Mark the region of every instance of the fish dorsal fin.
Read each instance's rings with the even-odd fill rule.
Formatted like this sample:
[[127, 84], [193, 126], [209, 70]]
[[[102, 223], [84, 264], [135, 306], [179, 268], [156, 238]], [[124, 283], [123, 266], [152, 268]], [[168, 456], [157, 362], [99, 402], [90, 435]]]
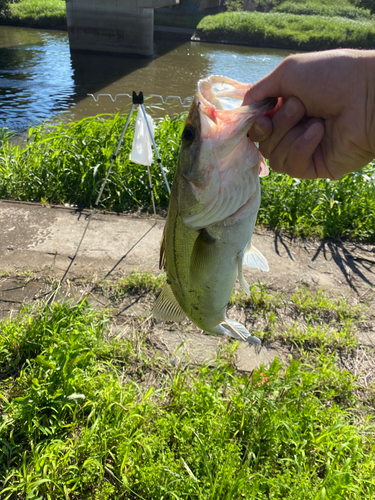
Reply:
[[215, 258], [216, 250], [216, 244], [217, 239], [211, 235], [209, 233], [206, 229], [201, 229], [197, 238], [194, 244], [191, 259], [190, 269], [192, 282], [196, 281], [196, 278], [201, 279], [205, 272], [209, 269], [211, 264]]
[[166, 284], [162, 290], [156, 301], [153, 309], [153, 313], [154, 317], [158, 320], [179, 322], [183, 319], [185, 314], [174, 295], [172, 290], [169, 284]]
[[269, 271], [268, 263], [266, 259], [259, 250], [257, 250], [254, 246], [250, 245], [246, 252], [243, 260], [243, 264], [251, 268], [255, 268], [267, 272]]
[[244, 325], [232, 319], [227, 319], [220, 325], [227, 330], [226, 334], [230, 336], [249, 343], [250, 344], [259, 344], [262, 342], [256, 337], [251, 335]]
[[166, 251], [165, 232], [165, 226], [164, 228], [161, 243], [160, 248], [159, 267], [159, 269], [166, 269]]

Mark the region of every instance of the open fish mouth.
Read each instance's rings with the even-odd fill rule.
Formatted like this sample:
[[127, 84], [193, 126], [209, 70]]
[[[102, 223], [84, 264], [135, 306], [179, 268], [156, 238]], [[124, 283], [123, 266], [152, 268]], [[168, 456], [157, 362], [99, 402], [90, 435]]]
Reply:
[[[199, 109], [203, 137], [211, 136], [213, 127], [217, 133], [225, 126], [227, 134], [230, 129], [230, 135], [235, 135], [242, 131], [247, 125], [257, 114], [262, 115], [266, 114], [274, 108], [277, 103], [277, 98], [267, 98], [259, 102], [246, 106], [242, 106], [243, 99], [247, 91], [251, 88], [251, 84], [245, 84], [226, 77], [213, 75], [205, 79], [199, 81], [195, 102]], [[233, 124], [232, 128], [228, 129], [228, 124]]]
[[274, 108], [277, 103], [277, 98], [270, 97], [248, 106], [242, 106], [243, 99], [247, 91], [251, 88], [251, 84], [247, 84], [231, 79], [227, 77], [211, 75], [211, 76], [198, 82], [198, 87], [196, 97], [200, 104], [200, 108], [203, 113], [215, 123], [219, 120], [227, 121], [226, 117], [234, 113], [224, 113], [236, 110], [240, 113], [252, 113], [259, 110], [262, 114], [266, 114]]

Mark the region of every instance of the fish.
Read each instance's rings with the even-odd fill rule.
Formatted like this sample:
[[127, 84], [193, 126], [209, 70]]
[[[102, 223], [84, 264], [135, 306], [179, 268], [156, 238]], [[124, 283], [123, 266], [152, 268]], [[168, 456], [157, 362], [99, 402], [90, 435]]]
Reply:
[[180, 322], [186, 316], [196, 325], [207, 333], [227, 336], [252, 344], [259, 344], [260, 340], [249, 332], [244, 325], [227, 317], [227, 306], [237, 278], [245, 293], [249, 295], [249, 286], [243, 275], [243, 266], [269, 271], [267, 260], [251, 243], [261, 199], [259, 176], [268, 175], [268, 168], [258, 148], [248, 137], [248, 132], [257, 116], [264, 115], [273, 109], [277, 100], [272, 98], [247, 106], [241, 106], [244, 95], [252, 86], [226, 77], [212, 75], [207, 78], [200, 80], [182, 133], [181, 148], [170, 197], [168, 212], [160, 249], [160, 268], [165, 270], [167, 283], [154, 304], [153, 315], [158, 320]]

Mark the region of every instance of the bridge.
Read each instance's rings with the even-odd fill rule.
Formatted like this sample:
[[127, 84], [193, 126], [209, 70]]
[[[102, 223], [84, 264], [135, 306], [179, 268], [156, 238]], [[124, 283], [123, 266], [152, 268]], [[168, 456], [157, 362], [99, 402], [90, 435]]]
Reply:
[[[107, 52], [130, 53], [148, 56], [153, 54], [154, 9], [179, 4], [179, 0], [66, 0], [67, 22], [70, 46], [72, 50], [100, 51]], [[201, 8], [210, 8], [220, 4], [220, 0], [197, 0]]]

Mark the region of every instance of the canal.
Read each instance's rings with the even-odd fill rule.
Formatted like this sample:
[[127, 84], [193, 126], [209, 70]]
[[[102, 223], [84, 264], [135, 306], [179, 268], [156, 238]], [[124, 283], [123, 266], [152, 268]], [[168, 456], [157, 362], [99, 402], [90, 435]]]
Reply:
[[[57, 119], [76, 120], [101, 113], [113, 113], [129, 107], [130, 99], [121, 96], [113, 103], [110, 97], [101, 97], [97, 102], [87, 94], [107, 93], [113, 95], [143, 90], [144, 94], [176, 95], [184, 99], [194, 95], [197, 81], [211, 74], [223, 75], [246, 82], [255, 82], [268, 73], [288, 55], [288, 51], [237, 46], [163, 40], [155, 42], [155, 55], [151, 59], [137, 56], [85, 53], [70, 53], [67, 32], [0, 26], [0, 126], [20, 132], [45, 120]], [[180, 105], [176, 105], [158, 106], [161, 100], [154, 98], [147, 102], [154, 106], [153, 111], [156, 116], [184, 111]]]

